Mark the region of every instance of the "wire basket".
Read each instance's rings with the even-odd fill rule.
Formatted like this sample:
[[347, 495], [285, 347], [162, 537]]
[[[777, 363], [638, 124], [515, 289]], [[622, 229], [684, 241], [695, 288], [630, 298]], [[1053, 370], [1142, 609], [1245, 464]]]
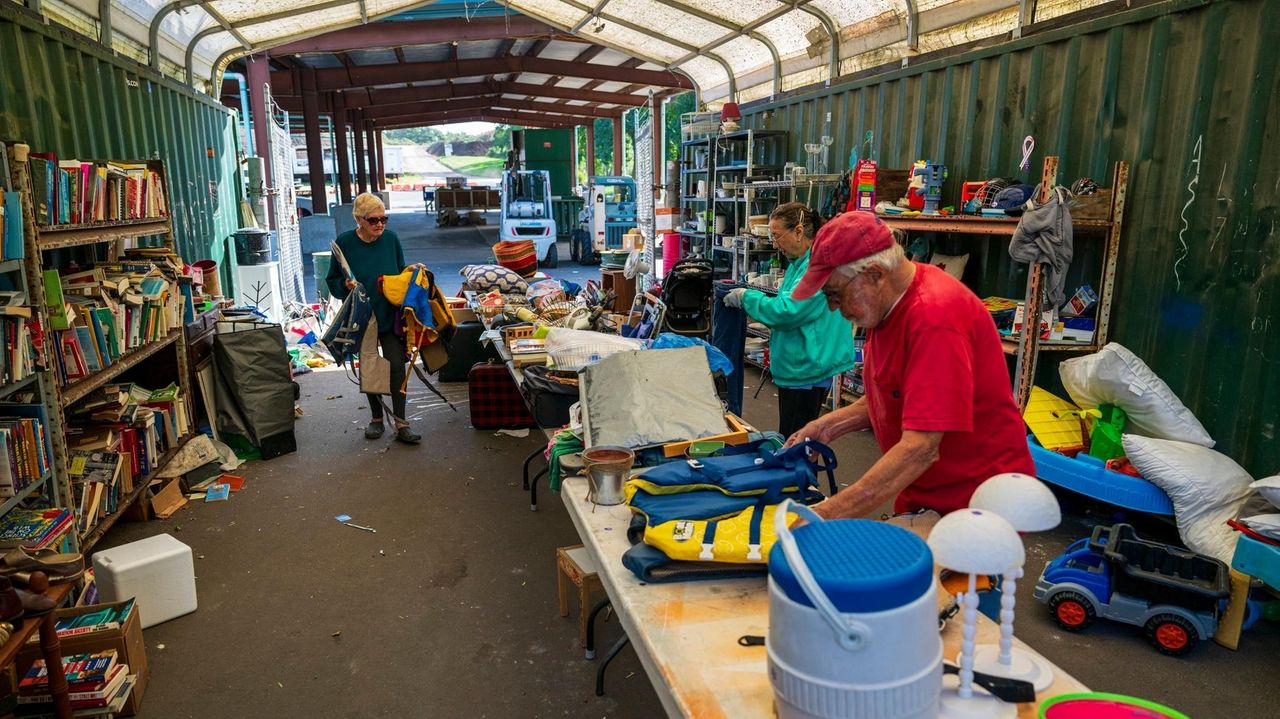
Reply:
[[682, 140], [686, 141], [700, 139], [716, 133], [719, 128], [720, 118], [720, 112], [711, 111], [709, 112], [690, 112], [681, 114], [681, 124]]
[[548, 357], [556, 370], [564, 372], [575, 372], [595, 363], [613, 354], [628, 350], [628, 348], [604, 343], [573, 343], [561, 346], [548, 352]]
[[538, 311], [541, 318], [549, 323], [553, 323], [568, 316], [575, 310], [584, 306], [575, 302], [561, 300], [556, 302], [549, 303]]

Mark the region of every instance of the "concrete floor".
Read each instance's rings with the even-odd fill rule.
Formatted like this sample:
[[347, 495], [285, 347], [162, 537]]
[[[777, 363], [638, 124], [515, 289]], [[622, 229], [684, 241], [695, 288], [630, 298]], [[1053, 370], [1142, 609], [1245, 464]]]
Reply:
[[[166, 521], [118, 525], [101, 545], [105, 548], [166, 531], [194, 548], [200, 609], [144, 632], [153, 676], [142, 714], [143, 719], [256, 717], [656, 717], [663, 711], [633, 651], [625, 649], [609, 670], [606, 697], [592, 694], [595, 663], [582, 660], [575, 615], [562, 620], [556, 609], [554, 549], [579, 542], [559, 499], [545, 492], [540, 511], [533, 514], [519, 485], [520, 462], [537, 444], [536, 438], [514, 438], [469, 428], [465, 384], [443, 385], [460, 410], [455, 414], [419, 388], [411, 396], [410, 415], [427, 440], [418, 448], [362, 439], [367, 404], [341, 371], [323, 371], [301, 377], [303, 416], [297, 424], [298, 453], [242, 467], [247, 486], [225, 503], [191, 505]], [[1059, 631], [1029, 593], [1040, 566], [1095, 523], [1113, 521], [1111, 514], [1068, 500], [1069, 518], [1059, 530], [1028, 538], [1028, 580], [1020, 584], [1017, 634], [1090, 687], [1163, 701], [1197, 718], [1266, 716], [1280, 700], [1276, 679], [1280, 625], [1265, 624], [1246, 635], [1238, 654], [1207, 643], [1186, 659], [1164, 658], [1127, 627], [1100, 624], [1077, 636]], [[476, 261], [485, 254], [483, 237], [400, 230], [409, 258], [451, 262], [469, 252]], [[854, 479], [880, 455], [870, 435], [843, 438], [837, 445], [842, 482]], [[775, 426], [776, 400], [769, 386], [753, 401], [754, 375], [749, 383], [746, 419], [761, 427]], [[599, 642], [607, 648], [621, 631], [614, 620], [604, 626]], [[345, 513], [377, 534], [342, 526], [333, 517]]]

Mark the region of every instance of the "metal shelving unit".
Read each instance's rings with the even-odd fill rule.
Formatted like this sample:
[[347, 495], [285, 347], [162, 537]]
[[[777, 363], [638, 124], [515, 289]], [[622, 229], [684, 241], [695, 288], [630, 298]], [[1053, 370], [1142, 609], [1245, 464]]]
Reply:
[[[190, 377], [185, 343], [180, 340], [184, 329], [179, 326], [164, 337], [133, 349], [99, 372], [61, 387], [57, 386], [53, 352], [58, 352], [58, 341], [51, 330], [45, 334], [46, 361], [37, 381], [39, 401], [45, 408], [53, 460], [46, 476], [23, 491], [30, 495], [36, 486], [51, 485], [54, 505], [76, 510], [69, 474], [69, 450], [66, 440], [67, 409], [97, 389], [139, 366], [147, 359], [171, 348], [175, 353], [176, 376], [171, 379], [180, 386], [181, 402], [191, 402]], [[20, 144], [21, 153], [11, 146], [10, 167], [14, 186], [22, 190], [26, 259], [22, 266], [30, 307], [40, 316], [43, 327], [48, 327], [43, 279], [45, 251], [107, 244], [109, 258], [114, 259], [127, 242], [144, 237], [162, 237], [162, 247], [175, 249], [172, 220], [151, 218], [125, 221], [39, 227], [35, 222], [29, 180], [28, 147]], [[69, 532], [74, 549], [87, 552], [126, 511], [145, 495], [149, 477], [159, 472], [189, 438], [175, 437], [168, 450], [156, 461], [150, 463], [151, 473], [146, 477], [136, 477], [137, 487], [119, 500], [116, 511], [100, 521], [81, 537], [74, 531]], [[152, 160], [144, 163], [160, 174], [168, 191], [168, 176], [162, 163]], [[23, 500], [11, 497], [0, 509], [4, 511]], [[0, 389], [0, 396], [14, 393], [19, 389], [8, 387]]]

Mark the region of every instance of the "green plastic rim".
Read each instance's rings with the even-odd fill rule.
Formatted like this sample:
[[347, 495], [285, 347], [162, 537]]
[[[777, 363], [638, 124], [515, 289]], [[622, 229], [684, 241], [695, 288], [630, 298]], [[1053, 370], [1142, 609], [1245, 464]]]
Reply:
[[1048, 719], [1047, 713], [1054, 705], [1077, 700], [1092, 700], [1116, 702], [1130, 705], [1134, 707], [1162, 713], [1168, 719], [1191, 719], [1188, 715], [1161, 704], [1144, 699], [1111, 693], [1101, 692], [1080, 692], [1059, 695], [1046, 700], [1041, 706], [1038, 715], [1039, 719]]

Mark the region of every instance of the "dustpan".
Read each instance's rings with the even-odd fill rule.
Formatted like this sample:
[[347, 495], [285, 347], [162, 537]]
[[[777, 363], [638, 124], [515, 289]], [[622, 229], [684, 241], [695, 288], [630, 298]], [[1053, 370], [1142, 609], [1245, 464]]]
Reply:
[[1084, 449], [1086, 445], [1081, 408], [1039, 387], [1033, 387], [1027, 406], [1023, 413], [1024, 420], [1042, 447], [1061, 453], [1071, 453]]

